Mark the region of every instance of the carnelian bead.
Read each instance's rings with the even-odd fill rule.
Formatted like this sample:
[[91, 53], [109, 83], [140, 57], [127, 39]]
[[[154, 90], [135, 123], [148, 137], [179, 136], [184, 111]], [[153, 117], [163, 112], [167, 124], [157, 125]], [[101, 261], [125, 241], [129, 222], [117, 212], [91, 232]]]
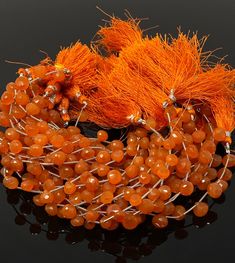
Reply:
[[19, 140], [20, 136], [18, 132], [13, 128], [9, 128], [5, 131], [5, 135], [6, 139], [11, 140], [9, 141], [15, 140]]
[[109, 145], [110, 150], [112, 151], [119, 150], [123, 150], [124, 146], [125, 145], [121, 142], [123, 141], [117, 140], [113, 140]]
[[39, 130], [39, 128], [35, 125], [25, 125], [25, 133], [29, 136], [34, 136], [38, 134]]
[[29, 96], [24, 92], [18, 92], [15, 99], [16, 104], [24, 106], [28, 104], [29, 102]]
[[220, 178], [226, 181], [230, 181], [233, 175], [233, 172], [232, 174], [231, 170], [228, 169], [223, 167], [224, 168], [219, 169], [217, 174], [218, 178]]
[[154, 210], [153, 211], [157, 213], [161, 213], [164, 209], [165, 205], [164, 206], [164, 201], [159, 199], [157, 199], [154, 203]]
[[216, 183], [210, 183], [207, 188], [207, 191], [210, 197], [215, 198], [219, 198], [222, 194], [223, 190], [222, 192], [222, 188], [220, 184]]
[[158, 190], [159, 190], [160, 193], [160, 197], [159, 198], [164, 201], [170, 198], [171, 194], [171, 189], [170, 187], [166, 185], [161, 185], [163, 186], [160, 186]]
[[36, 195], [34, 196], [33, 197], [33, 201], [36, 206], [44, 206], [45, 205], [42, 201], [41, 203], [40, 195]]
[[96, 157], [96, 161], [99, 163], [100, 163], [104, 164], [109, 162], [111, 159], [109, 152], [104, 150], [102, 150], [98, 152]]
[[176, 205], [175, 208], [173, 215], [173, 216], [177, 218], [174, 219], [178, 220], [180, 220], [184, 219], [186, 210], [185, 209], [182, 205]]
[[91, 143], [90, 139], [86, 137], [83, 137], [81, 138], [80, 139], [78, 142], [78, 145], [80, 148], [84, 148], [90, 146], [91, 144]]
[[201, 130], [197, 130], [193, 132], [192, 135], [193, 141], [196, 143], [200, 143], [204, 141], [206, 136], [205, 132]]
[[42, 133], [46, 132], [49, 128], [48, 123], [45, 121], [39, 121], [41, 122], [37, 122], [37, 124], [36, 124], [38, 129], [40, 133]]
[[149, 141], [148, 137], [144, 137], [140, 139], [139, 142], [139, 146], [143, 149], [148, 149], [149, 145]]
[[163, 146], [166, 150], [170, 150], [174, 148], [175, 146], [174, 138], [173, 140], [170, 136], [169, 138], [163, 141]]
[[204, 189], [205, 191], [210, 183], [210, 181], [209, 177], [205, 176], [204, 177], [203, 176], [201, 180], [199, 184], [198, 182], [198, 188], [203, 191]]
[[85, 216], [85, 219], [88, 221], [92, 221], [90, 222], [95, 221], [98, 219], [99, 215], [99, 213], [93, 210], [88, 210]]
[[22, 150], [22, 143], [18, 140], [14, 140], [10, 142], [9, 147], [10, 151], [15, 154], [20, 153]]
[[6, 90], [9, 91], [14, 92], [14, 91], [16, 88], [16, 84], [13, 82], [9, 82], [6, 86]]
[[126, 201], [129, 201], [130, 200], [130, 196], [135, 193], [135, 190], [129, 187], [126, 187], [123, 192], [124, 195], [123, 196]]
[[213, 180], [217, 178], [217, 170], [214, 168], [208, 168], [207, 175], [210, 180]]
[[129, 165], [128, 167], [126, 167], [125, 171], [126, 175], [130, 178], [133, 178], [137, 176], [139, 171], [139, 170], [138, 166], [137, 166], [133, 164]]
[[182, 134], [178, 131], [173, 131], [171, 134], [172, 139], [174, 140], [175, 144], [177, 144], [177, 145], [182, 143], [183, 139], [183, 138]]
[[97, 137], [98, 141], [102, 142], [107, 141], [108, 137], [108, 133], [107, 132], [103, 130], [99, 130], [97, 133]]
[[19, 182], [17, 178], [10, 176], [6, 177], [4, 177], [3, 181], [3, 185], [7, 188], [13, 190], [13, 189], [17, 189], [17, 188], [19, 184]]
[[168, 168], [164, 166], [160, 166], [157, 170], [157, 171], [156, 173], [159, 178], [164, 179], [168, 178], [170, 176], [170, 172]]
[[34, 181], [30, 179], [25, 179], [27, 180], [22, 181], [21, 186], [22, 190], [26, 191], [27, 192], [31, 192], [33, 190], [34, 186]]
[[65, 200], [66, 196], [63, 190], [64, 189], [58, 190], [52, 193], [54, 193], [54, 201], [52, 201], [56, 204], [59, 204], [63, 202]]
[[201, 147], [201, 151], [204, 150], [208, 151], [212, 154], [214, 154], [216, 150], [216, 146], [214, 142], [211, 140], [205, 140], [202, 146]]
[[151, 180], [151, 175], [149, 173], [145, 172], [140, 172], [139, 177], [139, 179], [140, 183], [145, 184], [149, 184]]
[[164, 210], [162, 212], [163, 215], [168, 216], [173, 214], [175, 210], [175, 205], [171, 202], [166, 204], [165, 205]]
[[71, 204], [75, 206], [79, 204], [80, 202], [81, 204], [81, 193], [77, 191], [74, 192], [74, 193], [69, 196], [69, 200]]
[[100, 202], [104, 204], [108, 204], [112, 202], [113, 198], [113, 193], [110, 191], [104, 191], [100, 197]]
[[227, 165], [227, 167], [234, 167], [235, 165], [235, 155], [233, 154], [228, 154], [224, 156], [222, 160], [222, 162], [224, 166]]
[[89, 176], [86, 181], [85, 185], [87, 190], [91, 192], [92, 192], [96, 191], [99, 187], [99, 181], [96, 177], [92, 176]]
[[203, 150], [201, 152], [200, 150], [199, 158], [199, 162], [203, 164], [208, 164], [210, 163], [212, 159], [212, 155], [209, 151]]
[[201, 217], [205, 216], [208, 212], [209, 208], [207, 203], [203, 202], [197, 202], [195, 208], [194, 206], [193, 213], [196, 215], [194, 216]]
[[35, 144], [39, 145], [44, 146], [48, 143], [48, 139], [46, 135], [44, 134], [37, 134], [33, 139]]
[[70, 222], [73, 227], [77, 227], [85, 225], [84, 224], [84, 218], [81, 216], [76, 216], [76, 217], [70, 220]]
[[5, 91], [2, 95], [1, 98], [1, 102], [5, 105], [9, 105], [13, 103], [14, 101], [14, 93], [9, 91]]
[[149, 116], [146, 120], [145, 127], [145, 129], [149, 130], [154, 129], [156, 128], [157, 124], [156, 120], [154, 118], [150, 117]]
[[176, 167], [176, 170], [180, 173], [184, 174], [189, 172], [191, 168], [191, 162], [186, 158], [180, 158], [178, 163]]
[[10, 166], [13, 171], [18, 171], [18, 172], [23, 170], [24, 166], [23, 168], [23, 163], [21, 159], [17, 158], [15, 158], [11, 160]]
[[45, 207], [45, 211], [46, 211], [48, 215], [52, 216], [56, 216], [58, 211], [57, 210], [57, 205], [55, 204], [46, 204]]
[[76, 208], [72, 205], [70, 204], [66, 204], [68, 205], [64, 205], [61, 210], [61, 212], [64, 218], [68, 219], [72, 219], [76, 217], [77, 216], [77, 212]]
[[140, 211], [144, 214], [148, 214], [152, 213], [154, 209], [154, 205], [152, 201], [151, 200], [146, 198], [147, 199], [142, 199], [142, 201], [140, 205], [138, 207], [139, 211]]
[[1, 160], [1, 164], [6, 168], [11, 168], [10, 165], [11, 167], [11, 162], [12, 158], [11, 160], [10, 156], [6, 155], [4, 156], [3, 156]]
[[62, 147], [62, 146], [64, 142], [64, 137], [62, 135], [56, 134], [57, 135], [53, 135], [50, 139], [50, 143], [56, 148], [58, 148]]
[[228, 187], [228, 183], [224, 180], [218, 180], [217, 182], [220, 186], [222, 188], [222, 192], [225, 192], [226, 191]]
[[136, 145], [128, 144], [126, 148], [126, 152], [130, 157], [131, 155], [131, 157], [136, 155], [137, 153], [137, 146]]
[[10, 125], [10, 123], [9, 118], [10, 120], [8, 113], [4, 112], [0, 112], [0, 125], [4, 127], [9, 127]]
[[168, 223], [168, 220], [166, 216], [161, 214], [156, 214], [158, 215], [153, 216], [152, 220], [152, 224], [156, 227], [159, 228], [163, 228], [167, 227]]
[[38, 105], [32, 102], [31, 102], [27, 104], [26, 107], [26, 111], [28, 115], [34, 115], [32, 116], [37, 115], [40, 113], [40, 109]]
[[74, 148], [74, 144], [72, 142], [68, 141], [64, 141], [62, 147], [61, 147], [63, 152], [67, 154], [69, 154], [73, 152]]
[[199, 153], [197, 148], [194, 144], [191, 144], [187, 145], [186, 149], [186, 153], [190, 159], [197, 159], [199, 157]]
[[176, 166], [177, 165], [179, 160], [178, 161], [178, 157], [174, 154], [168, 154], [166, 157], [166, 163], [170, 166]]
[[64, 152], [60, 151], [57, 152], [52, 155], [52, 162], [57, 165], [61, 165], [65, 162], [66, 158], [66, 154]]
[[143, 165], [144, 163], [144, 158], [141, 156], [136, 156], [133, 160], [133, 164], [139, 166]]
[[40, 194], [40, 201], [45, 204], [53, 203], [54, 199], [54, 194], [50, 192], [45, 190], [44, 192]]
[[34, 157], [38, 157], [42, 155], [43, 153], [43, 148], [42, 146], [37, 144], [34, 144], [30, 146], [28, 152], [28, 154]]
[[43, 184], [43, 189], [49, 191], [53, 190], [55, 188], [55, 184], [53, 180], [53, 179], [48, 178], [48, 180], [47, 178]]
[[213, 155], [213, 160], [211, 166], [211, 167], [215, 167], [215, 168], [219, 166], [222, 162], [222, 157], [220, 155], [216, 154]]
[[64, 186], [64, 191], [65, 193], [70, 195], [74, 193], [75, 192], [77, 188], [75, 184], [71, 182], [67, 181]]
[[65, 179], [70, 178], [74, 176], [74, 172], [73, 168], [69, 165], [61, 165], [59, 168], [59, 174], [62, 179]]
[[29, 86], [29, 81], [26, 77], [22, 76], [20, 76], [16, 79], [15, 84], [16, 84], [15, 88], [21, 90], [26, 90]]
[[138, 226], [139, 222], [138, 217], [132, 214], [129, 214], [129, 213], [125, 215], [123, 219], [122, 224], [124, 228], [130, 230], [134, 229]]
[[193, 193], [194, 189], [194, 187], [192, 183], [188, 181], [182, 181], [181, 185], [180, 186], [180, 193], [185, 196], [189, 196]]
[[116, 150], [112, 152], [111, 155], [111, 159], [116, 162], [121, 162], [123, 160], [124, 156], [124, 152], [121, 150]]
[[214, 129], [213, 134], [214, 139], [219, 142], [221, 141], [225, 141], [226, 137], [226, 134], [224, 129], [218, 127]]
[[108, 165], [103, 164], [99, 164], [97, 170], [97, 174], [101, 177], [103, 177], [107, 175], [110, 169]]
[[110, 172], [109, 170], [107, 177], [110, 183], [115, 185], [120, 183], [122, 179], [122, 175], [121, 175], [120, 171], [116, 170], [111, 170]]
[[135, 193], [131, 194], [129, 201], [132, 206], [139, 206], [142, 202], [142, 197], [138, 194]]
[[194, 185], [196, 185], [200, 183], [202, 179], [202, 174], [198, 172], [193, 172], [190, 174], [189, 181]]
[[4, 154], [8, 153], [9, 149], [9, 148], [7, 140], [0, 140], [0, 153]]

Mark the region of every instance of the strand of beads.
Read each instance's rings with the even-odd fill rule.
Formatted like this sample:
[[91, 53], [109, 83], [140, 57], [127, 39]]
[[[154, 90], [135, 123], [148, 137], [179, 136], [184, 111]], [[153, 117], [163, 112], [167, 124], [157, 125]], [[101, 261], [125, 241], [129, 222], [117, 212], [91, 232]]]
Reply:
[[[97, 224], [106, 229], [113, 230], [121, 224], [125, 229], [134, 229], [150, 214], [154, 226], [162, 228], [167, 226], [169, 218], [180, 220], [191, 211], [198, 217], [204, 216], [208, 211], [208, 207], [205, 197], [219, 198], [228, 186], [228, 181], [232, 178], [232, 173], [229, 168], [235, 165], [235, 156], [231, 153], [227, 144], [227, 154], [223, 156], [216, 152], [217, 145], [226, 141], [226, 131], [216, 126], [214, 120], [205, 104], [190, 106], [179, 106], [170, 105], [165, 108], [165, 116], [168, 121], [168, 127], [163, 127], [162, 132], [156, 131], [156, 121], [150, 118], [128, 131], [125, 140], [116, 140], [108, 141], [108, 132], [100, 130], [95, 138], [89, 138], [81, 134], [80, 129], [75, 126], [63, 127], [63, 122], [58, 111], [53, 108], [50, 101], [44, 95], [44, 84], [36, 83], [30, 83], [26, 78], [21, 76], [13, 83], [8, 84], [0, 102], [0, 124], [7, 129], [0, 134], [0, 148], [3, 180], [3, 184], [10, 189], [20, 189], [27, 192], [35, 193], [33, 200], [36, 205], [45, 207], [46, 212], [50, 215], [70, 220], [71, 224], [75, 227], [84, 225], [87, 229], [91, 229]], [[185, 196], [189, 198], [196, 191], [201, 191], [201, 198], [189, 208], [175, 204], [179, 196]]]

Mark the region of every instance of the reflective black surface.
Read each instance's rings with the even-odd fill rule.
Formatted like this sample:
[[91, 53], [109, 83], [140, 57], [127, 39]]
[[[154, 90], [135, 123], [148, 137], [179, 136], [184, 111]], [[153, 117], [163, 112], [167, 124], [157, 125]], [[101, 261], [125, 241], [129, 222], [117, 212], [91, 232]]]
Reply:
[[[201, 220], [196, 220], [189, 216], [185, 222], [171, 223], [169, 229], [162, 231], [153, 230], [148, 222], [134, 231], [129, 232], [119, 229], [111, 233], [97, 228], [91, 231], [81, 229], [74, 231], [64, 222], [54, 219], [50, 219], [43, 213], [42, 209], [36, 208], [30, 203], [30, 195], [7, 191], [0, 185], [0, 261], [5, 263], [18, 262], [91, 262], [124, 262], [128, 261], [151, 262], [224, 262], [233, 261], [235, 246], [235, 229], [234, 225], [235, 219], [234, 205], [235, 201], [234, 181], [233, 180], [225, 196], [212, 205], [211, 211], [207, 217]], [[200, 35], [207, 34], [211, 35], [206, 46], [207, 49], [214, 49], [218, 47], [224, 48], [216, 53], [220, 56], [228, 55], [225, 61], [235, 66], [235, 51], [234, 23], [235, 4], [234, 0], [199, 0], [195, 1], [179, 0], [151, 0], [135, 0], [129, 1], [113, 0], [97, 1], [89, 0], [85, 1], [77, 0], [0, 0], [0, 83], [1, 89], [5, 89], [5, 84], [15, 78], [15, 73], [18, 66], [4, 63], [5, 59], [33, 64], [37, 64], [42, 56], [38, 49], [45, 51], [53, 58], [58, 51], [60, 46], [65, 46], [79, 39], [83, 42], [90, 41], [105, 16], [94, 7], [98, 5], [109, 13], [114, 13], [122, 18], [125, 7], [129, 10], [133, 16], [150, 18], [142, 23], [143, 28], [159, 25], [157, 29], [151, 30], [147, 33], [152, 34], [157, 30], [163, 33], [169, 32], [175, 35], [177, 26], [181, 25], [182, 31], [198, 31]]]

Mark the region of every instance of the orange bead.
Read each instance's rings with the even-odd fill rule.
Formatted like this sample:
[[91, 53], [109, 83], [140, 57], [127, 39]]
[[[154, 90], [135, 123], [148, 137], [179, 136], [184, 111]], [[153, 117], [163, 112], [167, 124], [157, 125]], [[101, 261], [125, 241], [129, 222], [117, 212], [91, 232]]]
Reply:
[[106, 204], [108, 204], [112, 202], [113, 198], [113, 193], [109, 191], [104, 191], [101, 196], [100, 199], [101, 203]]
[[69, 165], [61, 165], [59, 168], [59, 174], [62, 179], [66, 179], [70, 178], [74, 176], [74, 172], [73, 168]]
[[9, 141], [15, 140], [19, 140], [20, 136], [18, 132], [13, 128], [9, 128], [5, 131], [5, 135], [6, 139], [11, 140]]
[[26, 107], [26, 111], [28, 115], [34, 115], [32, 116], [37, 115], [40, 113], [40, 107], [36, 104], [32, 102], [31, 102], [27, 104]]
[[15, 99], [16, 104], [24, 106], [28, 104], [29, 102], [29, 96], [24, 92], [18, 92]]
[[222, 162], [225, 167], [226, 163], [228, 168], [233, 167], [235, 166], [235, 155], [233, 154], [228, 154], [224, 156], [222, 160]]
[[212, 160], [212, 155], [209, 151], [203, 150], [201, 150], [199, 156], [199, 162], [203, 164], [209, 164]]
[[217, 183], [210, 183], [207, 188], [207, 191], [210, 197], [215, 198], [219, 198], [222, 194], [223, 193], [221, 185]]
[[48, 143], [48, 139], [46, 135], [44, 134], [37, 134], [33, 139], [35, 144], [39, 145], [44, 146]]
[[132, 206], [139, 206], [142, 202], [142, 197], [138, 194], [135, 193], [131, 195], [129, 201]]
[[20, 153], [22, 150], [22, 143], [18, 140], [14, 140], [10, 142], [9, 147], [10, 151], [15, 154]]
[[98, 141], [103, 142], [108, 140], [108, 133], [107, 132], [103, 130], [99, 130], [97, 133], [97, 137]]
[[138, 208], [143, 214], [148, 214], [152, 213], [154, 209], [154, 205], [152, 201], [151, 200], [146, 198], [147, 199], [142, 199], [142, 201], [140, 205], [139, 204]]
[[48, 215], [52, 216], [56, 216], [58, 211], [57, 206], [56, 204], [46, 204], [45, 208], [45, 212], [46, 211]]
[[124, 152], [121, 150], [116, 150], [112, 152], [111, 155], [111, 159], [116, 162], [118, 162], [118, 163], [122, 161], [124, 157]]
[[193, 132], [192, 137], [193, 137], [193, 141], [196, 143], [200, 143], [204, 141], [206, 136], [205, 132], [201, 130], [197, 130]]
[[92, 176], [89, 176], [86, 181], [85, 184], [87, 190], [91, 192], [92, 192], [96, 191], [99, 187], [99, 181], [96, 177]]
[[194, 216], [201, 217], [205, 216], [208, 212], [209, 209], [208, 204], [207, 204], [204, 202], [198, 202], [193, 210], [193, 213], [196, 215]]
[[68, 219], [72, 219], [76, 217], [77, 216], [77, 212], [76, 208], [72, 205], [70, 204], [66, 204], [68, 205], [64, 205], [62, 208], [61, 212], [64, 218]]
[[176, 166], [178, 163], [178, 157], [174, 154], [168, 154], [166, 157], [166, 163], [170, 166]]
[[56, 148], [58, 148], [62, 147], [62, 146], [64, 142], [64, 137], [61, 135], [55, 134], [57, 135], [53, 135], [50, 139], [50, 143]]
[[26, 90], [29, 86], [29, 81], [26, 77], [22, 76], [20, 76], [16, 79], [15, 84], [16, 84], [15, 88], [19, 90]]
[[8, 177], [4, 177], [3, 182], [3, 184], [6, 188], [11, 189], [17, 189], [17, 188], [19, 184], [19, 182], [17, 178], [10, 176]]
[[145, 172], [141, 172], [139, 176], [139, 179], [140, 183], [145, 184], [149, 184], [151, 181], [151, 175], [149, 173]]
[[34, 144], [30, 146], [28, 152], [28, 154], [34, 157], [38, 157], [42, 155], [43, 153], [43, 148], [42, 146], [37, 144]]
[[163, 186], [160, 186], [158, 190], [159, 190], [160, 193], [160, 197], [159, 198], [164, 201], [170, 198], [171, 194], [171, 189], [170, 187], [166, 185], [161, 185]]
[[170, 172], [168, 168], [164, 166], [160, 166], [157, 170], [157, 173], [156, 173], [158, 177], [162, 179], [166, 179], [170, 176]]
[[138, 166], [137, 166], [133, 164], [131, 165], [129, 165], [125, 170], [126, 175], [130, 178], [133, 178], [137, 176], [139, 171], [139, 170]]
[[64, 152], [60, 151], [59, 151], [55, 153], [54, 153], [52, 157], [52, 162], [57, 165], [61, 165], [65, 162], [66, 158], [66, 154]]
[[162, 229], [160, 228], [164, 228], [167, 227], [168, 223], [168, 221], [167, 217], [161, 214], [159, 214], [154, 216], [153, 216], [152, 220], [152, 224], [156, 227]]
[[122, 176], [120, 172], [121, 171], [115, 170], [111, 170], [110, 172], [109, 170], [107, 177], [110, 183], [115, 185], [119, 184], [122, 180]]
[[109, 152], [105, 151], [106, 150], [102, 150], [98, 152], [96, 157], [96, 161], [99, 163], [106, 164], [104, 163], [108, 163], [111, 159]]
[[31, 179], [27, 179], [23, 181], [22, 180], [21, 186], [22, 190], [26, 191], [27, 192], [31, 192], [33, 190], [34, 186], [34, 181]]
[[192, 183], [188, 181], [182, 181], [181, 185], [180, 186], [180, 193], [185, 196], [189, 196], [193, 193], [194, 189], [194, 187]]
[[65, 194], [69, 194], [70, 195], [74, 193], [76, 191], [77, 187], [75, 184], [69, 181], [67, 181], [64, 186], [64, 190]]
[[1, 102], [5, 105], [9, 105], [13, 103], [14, 101], [14, 93], [9, 91], [5, 91], [2, 95], [1, 98]]

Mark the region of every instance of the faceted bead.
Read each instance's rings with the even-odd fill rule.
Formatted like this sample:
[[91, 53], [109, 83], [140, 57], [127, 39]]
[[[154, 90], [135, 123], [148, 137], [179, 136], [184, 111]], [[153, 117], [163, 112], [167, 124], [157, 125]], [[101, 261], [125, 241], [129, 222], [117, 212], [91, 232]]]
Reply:
[[97, 137], [98, 141], [102, 142], [107, 141], [108, 137], [108, 133], [107, 132], [103, 130], [99, 130], [97, 133]]
[[29, 96], [24, 92], [18, 92], [15, 99], [16, 104], [24, 106], [28, 104], [29, 102]]
[[193, 141], [196, 143], [200, 143], [204, 141], [206, 136], [205, 132], [201, 130], [197, 130], [192, 133]]
[[42, 146], [37, 144], [34, 144], [30, 146], [28, 152], [28, 154], [34, 157], [38, 157], [42, 155], [43, 153], [43, 148]]
[[139, 169], [136, 165], [132, 164], [133, 165], [129, 165], [125, 170], [126, 174], [129, 178], [134, 178], [138, 175]]
[[74, 193], [76, 191], [77, 187], [75, 184], [69, 181], [67, 181], [64, 186], [64, 190], [65, 194], [69, 194], [70, 195]]
[[107, 177], [110, 183], [116, 185], [120, 183], [122, 179], [122, 175], [121, 175], [120, 171], [116, 170], [110, 170], [108, 173]]
[[194, 189], [194, 187], [192, 183], [188, 181], [182, 181], [180, 188], [180, 193], [185, 196], [189, 196], [193, 193]]
[[208, 204], [204, 202], [198, 202], [193, 210], [193, 214], [194, 212], [195, 216], [200, 217], [202, 217], [206, 215], [209, 209]]
[[118, 163], [122, 161], [124, 157], [124, 152], [121, 150], [114, 150], [116, 151], [112, 151], [111, 155], [111, 159], [116, 162], [118, 162]]
[[21, 90], [26, 90], [29, 86], [29, 81], [26, 77], [22, 76], [19, 76], [16, 80], [15, 82], [16, 86], [15, 85], [16, 89]]
[[178, 157], [174, 154], [168, 154], [166, 157], [166, 161], [168, 165], [172, 166], [176, 166], [178, 163]]
[[205, 150], [201, 150], [199, 156], [199, 162], [203, 164], [209, 164], [212, 160], [212, 155], [209, 151]]
[[76, 217], [77, 216], [77, 212], [76, 208], [72, 205], [70, 204], [66, 204], [68, 205], [64, 205], [62, 208], [62, 211], [61, 212], [64, 218], [68, 219], [72, 219]]
[[142, 201], [140, 205], [139, 204], [138, 208], [143, 214], [148, 214], [152, 213], [154, 209], [154, 205], [152, 201], [150, 199], [144, 198], [146, 199], [142, 199]]
[[135, 193], [131, 195], [129, 201], [132, 206], [139, 206], [142, 202], [142, 197], [138, 194]]
[[7, 188], [12, 190], [13, 189], [17, 189], [17, 188], [19, 184], [19, 182], [17, 178], [10, 176], [6, 177], [4, 177], [3, 181], [3, 185]]
[[233, 154], [228, 154], [223, 157], [222, 162], [225, 167], [226, 164], [228, 168], [233, 167], [235, 166], [235, 155]]
[[109, 152], [104, 150], [102, 150], [98, 152], [96, 158], [97, 162], [100, 163], [104, 164], [109, 162], [111, 159]]
[[215, 140], [219, 142], [221, 141], [225, 141], [226, 137], [226, 133], [225, 133], [224, 129], [217, 127], [219, 128], [215, 128], [213, 132], [213, 136]]
[[159, 228], [163, 228], [167, 227], [168, 223], [168, 221], [167, 217], [161, 214], [156, 214], [158, 215], [153, 216], [152, 220], [152, 224], [156, 227]]
[[113, 198], [113, 193], [109, 191], [104, 191], [101, 196], [100, 199], [101, 203], [106, 204], [108, 204], [112, 202]]
[[207, 191], [210, 197], [215, 198], [219, 198], [222, 194], [223, 190], [222, 192], [222, 188], [220, 184], [216, 183], [210, 183], [207, 188]]

